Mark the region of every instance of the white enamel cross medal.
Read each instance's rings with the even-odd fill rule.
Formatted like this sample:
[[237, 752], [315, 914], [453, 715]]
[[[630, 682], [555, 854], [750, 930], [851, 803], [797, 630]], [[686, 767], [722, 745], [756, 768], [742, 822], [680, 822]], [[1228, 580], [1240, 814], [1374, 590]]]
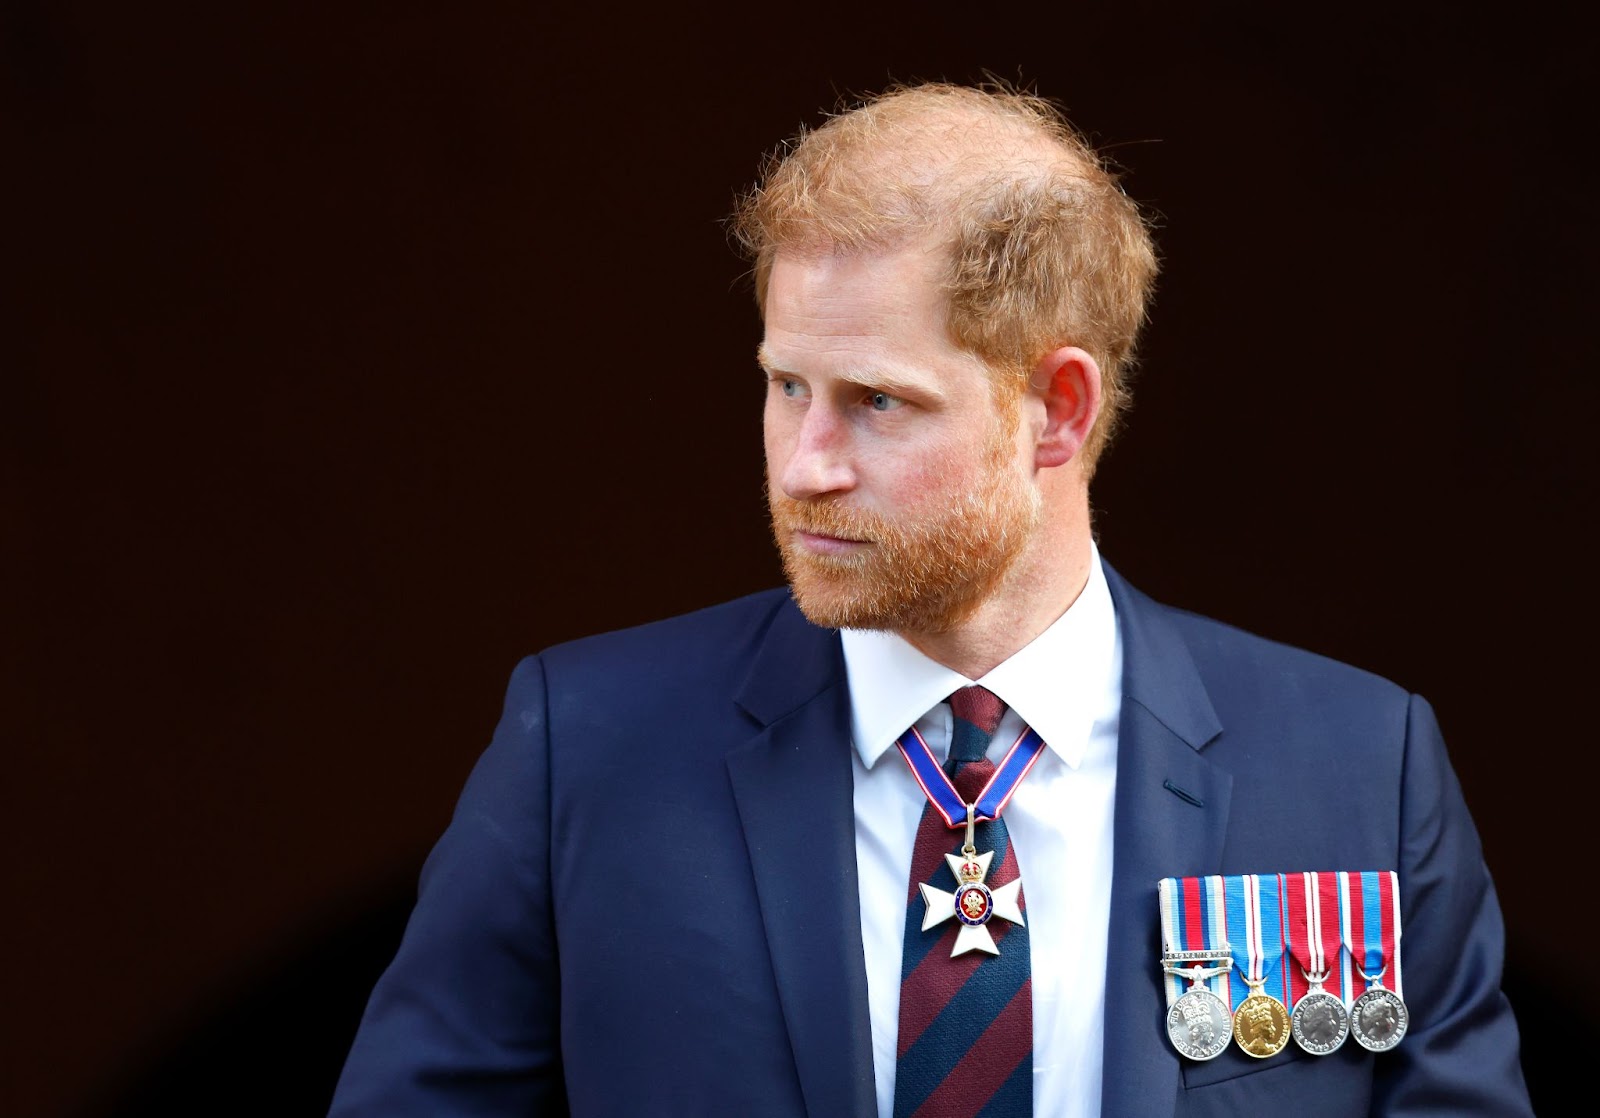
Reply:
[[997, 820], [1018, 785], [1044, 750], [1044, 743], [1034, 731], [1025, 727], [972, 803], [965, 802], [915, 726], [896, 743], [927, 799], [949, 828], [958, 829], [964, 816], [967, 834], [960, 853], [944, 855], [958, 886], [953, 894], [919, 881], [919, 888], [926, 907], [922, 930], [929, 931], [954, 916], [961, 924], [950, 956], [955, 957], [975, 949], [998, 957], [999, 950], [986, 924], [995, 916], [1016, 925], [1026, 926], [1020, 907], [1021, 878], [991, 890], [984, 881], [995, 852], [977, 854], [974, 844], [976, 822]]
[[926, 906], [922, 930], [928, 931], [954, 916], [961, 922], [951, 953], [952, 958], [976, 949], [997, 956], [999, 950], [986, 924], [995, 916], [1014, 924], [1025, 925], [1019, 904], [1020, 878], [992, 890], [983, 883], [995, 852], [976, 853], [972, 841], [974, 822], [972, 805], [968, 805], [968, 838], [961, 854], [948, 854], [944, 856], [959, 885], [953, 894], [924, 883], [918, 884]]

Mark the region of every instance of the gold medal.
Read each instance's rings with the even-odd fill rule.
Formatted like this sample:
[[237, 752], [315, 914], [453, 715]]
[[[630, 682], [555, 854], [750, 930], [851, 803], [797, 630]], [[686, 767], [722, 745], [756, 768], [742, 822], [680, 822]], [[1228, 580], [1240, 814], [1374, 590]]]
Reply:
[[1236, 1042], [1245, 1053], [1255, 1058], [1268, 1058], [1282, 1051], [1290, 1039], [1291, 1025], [1288, 1012], [1279, 1000], [1262, 992], [1264, 981], [1245, 979], [1252, 991], [1233, 1013], [1233, 1035]]

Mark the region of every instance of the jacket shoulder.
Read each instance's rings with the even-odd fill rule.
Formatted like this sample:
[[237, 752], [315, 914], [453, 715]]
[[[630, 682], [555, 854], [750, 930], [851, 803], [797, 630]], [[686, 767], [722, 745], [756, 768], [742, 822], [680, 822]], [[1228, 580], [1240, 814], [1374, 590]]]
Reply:
[[744, 648], [759, 640], [782, 610], [794, 607], [786, 588], [773, 588], [674, 616], [574, 639], [545, 648], [539, 655], [549, 664], [607, 661], [620, 658], [634, 663], [659, 657], [674, 657], [690, 651], [700, 654], [716, 649], [726, 650]]
[[1315, 687], [1364, 695], [1371, 699], [1385, 698], [1404, 702], [1409, 694], [1401, 685], [1369, 670], [1309, 650], [1263, 636], [1222, 621], [1174, 607], [1160, 607], [1166, 610], [1189, 644], [1202, 671], [1234, 678], [1244, 675], [1264, 677], [1290, 688]]
[[1224, 725], [1240, 726], [1292, 717], [1295, 726], [1322, 726], [1331, 731], [1390, 741], [1402, 736], [1412, 695], [1402, 686], [1373, 672], [1306, 649], [1274, 640], [1210, 617], [1155, 601], [1116, 577], [1118, 604], [1127, 608], [1126, 622], [1139, 627], [1145, 636], [1139, 645], [1158, 654], [1178, 654], [1191, 660], [1211, 703]]
[[536, 656], [553, 693], [562, 692], [571, 699], [592, 704], [614, 703], [623, 708], [635, 708], [656, 698], [730, 692], [748, 675], [753, 658], [777, 625], [791, 643], [837, 639], [833, 631], [816, 628], [803, 620], [785, 587], [756, 593], [694, 611], [630, 627], [596, 634], [548, 647]]

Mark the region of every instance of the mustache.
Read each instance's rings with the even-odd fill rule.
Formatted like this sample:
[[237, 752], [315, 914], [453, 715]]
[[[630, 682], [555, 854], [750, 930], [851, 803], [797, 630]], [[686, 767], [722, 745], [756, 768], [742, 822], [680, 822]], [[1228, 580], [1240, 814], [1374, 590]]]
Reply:
[[798, 500], [774, 493], [770, 500], [772, 518], [776, 528], [862, 542], [879, 542], [892, 533], [884, 519], [877, 514], [828, 501], [815, 503]]

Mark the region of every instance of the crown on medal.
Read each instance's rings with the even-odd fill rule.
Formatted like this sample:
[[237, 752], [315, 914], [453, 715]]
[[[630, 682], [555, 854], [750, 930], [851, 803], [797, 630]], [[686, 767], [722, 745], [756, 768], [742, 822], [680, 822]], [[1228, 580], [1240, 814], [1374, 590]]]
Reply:
[[980, 882], [984, 875], [983, 867], [973, 860], [967, 860], [960, 866], [959, 877], [964, 882]]

